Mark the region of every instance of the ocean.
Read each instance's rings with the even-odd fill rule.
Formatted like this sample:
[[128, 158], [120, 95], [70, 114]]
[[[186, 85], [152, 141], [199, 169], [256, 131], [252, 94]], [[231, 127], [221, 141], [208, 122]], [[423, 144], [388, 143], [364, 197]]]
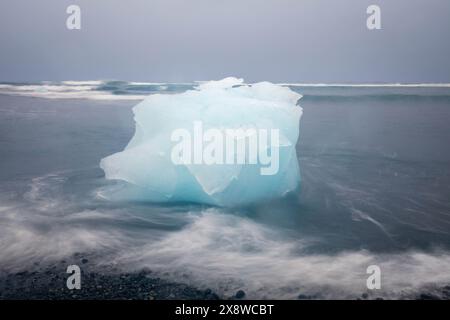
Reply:
[[[102, 190], [110, 185], [99, 166], [101, 159], [124, 148], [134, 133], [134, 122], [131, 108], [148, 94], [171, 94], [193, 89], [196, 83], [137, 83], [121, 81], [69, 81], [33, 83], [0, 83], [0, 276], [48, 268], [63, 261], [75, 263], [80, 254], [89, 259], [89, 268], [98, 273], [151, 271], [153, 275], [168, 282], [185, 284], [202, 289], [210, 288], [220, 297], [230, 297], [238, 290], [244, 290], [248, 299], [295, 299], [302, 297], [317, 299], [355, 299], [359, 298], [410, 299], [425, 295], [437, 298], [450, 298], [450, 85], [328, 85], [284, 84], [304, 96], [298, 103], [304, 108], [297, 148], [301, 178], [301, 188], [283, 198], [240, 208], [224, 208], [191, 203], [164, 204], [126, 201], [111, 201], [102, 197]], [[380, 266], [382, 288], [373, 290], [367, 288], [367, 268], [372, 265]]]

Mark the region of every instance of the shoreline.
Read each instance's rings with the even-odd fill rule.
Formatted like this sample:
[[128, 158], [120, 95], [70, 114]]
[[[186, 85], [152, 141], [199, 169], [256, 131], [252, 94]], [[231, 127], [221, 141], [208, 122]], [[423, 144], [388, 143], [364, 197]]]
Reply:
[[[102, 268], [94, 266], [84, 255], [77, 253], [70, 259], [63, 259], [56, 263], [41, 266], [37, 263], [34, 264], [34, 270], [13, 272], [0, 271], [0, 300], [237, 300], [246, 299], [246, 292], [239, 290], [232, 296], [221, 296], [210, 289], [200, 289], [195, 286], [163, 279], [148, 269], [130, 272], [121, 272], [113, 266]], [[396, 297], [400, 300], [450, 300], [450, 283], [433, 290], [424, 290], [408, 294], [402, 297]], [[66, 283], [71, 274], [66, 272], [67, 266], [77, 261], [81, 271], [81, 289], [68, 289]], [[385, 300], [380, 296], [363, 292], [357, 300]], [[296, 300], [322, 300], [321, 296], [314, 296], [299, 294]], [[278, 299], [274, 297], [270, 299]]]
[[143, 270], [136, 272], [101, 272], [91, 267], [85, 267], [89, 262], [87, 258], [82, 258], [81, 268], [81, 289], [68, 289], [66, 283], [71, 274], [66, 272], [66, 267], [71, 264], [63, 260], [56, 264], [43, 267], [36, 266], [35, 271], [3, 272], [0, 275], [0, 300], [175, 300], [219, 300], [219, 296], [209, 289], [202, 290], [189, 285], [167, 281], [156, 276], [149, 270]]

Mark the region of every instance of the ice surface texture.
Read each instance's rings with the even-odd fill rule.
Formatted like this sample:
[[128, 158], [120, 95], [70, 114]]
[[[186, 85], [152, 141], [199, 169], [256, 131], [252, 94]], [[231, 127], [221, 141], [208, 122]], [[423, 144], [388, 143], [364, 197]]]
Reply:
[[[152, 94], [133, 108], [136, 130], [134, 135], [123, 151], [111, 155], [102, 159], [100, 165], [108, 179], [125, 181], [119, 193], [121, 198], [130, 198], [154, 202], [193, 202], [224, 206], [236, 206], [249, 204], [285, 195], [299, 186], [300, 178], [296, 149], [299, 132], [299, 122], [303, 109], [296, 102], [302, 97], [288, 88], [267, 82], [245, 85], [242, 79], [228, 78], [219, 81], [211, 81], [200, 84], [196, 89], [177, 94]], [[181, 162], [174, 162], [174, 149], [182, 140], [174, 140], [174, 133], [181, 129], [186, 131], [192, 139], [186, 146], [192, 145], [192, 158], [189, 152], [179, 152]], [[251, 135], [230, 137], [228, 129], [253, 129], [256, 137], [258, 152], [256, 156], [250, 150]], [[234, 142], [235, 159], [241, 158], [233, 163], [226, 161], [226, 142]], [[223, 158], [220, 162], [222, 150], [208, 148], [208, 144], [219, 141], [224, 144]], [[199, 136], [196, 127], [199, 123], [202, 127], [203, 134], [208, 131], [216, 134], [211, 136]], [[211, 152], [213, 160], [220, 159], [215, 162], [207, 161], [203, 152]], [[239, 141], [248, 143], [244, 149], [238, 149]], [[200, 159], [189, 161], [200, 154]], [[270, 135], [276, 130], [278, 136]], [[264, 154], [266, 162], [261, 160]], [[267, 156], [271, 157], [268, 165]], [[263, 134], [265, 130], [267, 138]]]

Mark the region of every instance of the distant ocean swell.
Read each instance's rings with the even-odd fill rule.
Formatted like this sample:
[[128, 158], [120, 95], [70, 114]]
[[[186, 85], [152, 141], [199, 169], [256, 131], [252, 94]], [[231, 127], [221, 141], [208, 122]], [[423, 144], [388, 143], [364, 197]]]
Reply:
[[[195, 88], [201, 82], [185, 83], [162, 83], [115, 81], [104, 81], [95, 80], [91, 81], [46, 81], [31, 83], [0, 83], [0, 94], [35, 97], [51, 99], [81, 99], [104, 100], [143, 100], [148, 94], [163, 93], [168, 94], [181, 92]], [[283, 86], [288, 86], [295, 91], [302, 92], [305, 98], [339, 100], [364, 98], [369, 99], [383, 95], [385, 99], [412, 98], [450, 99], [450, 84], [445, 83], [429, 84], [310, 84], [282, 83]]]

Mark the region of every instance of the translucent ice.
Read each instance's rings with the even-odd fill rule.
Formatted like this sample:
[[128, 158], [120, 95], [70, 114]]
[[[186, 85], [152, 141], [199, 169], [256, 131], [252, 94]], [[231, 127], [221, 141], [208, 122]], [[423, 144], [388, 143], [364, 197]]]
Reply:
[[248, 85], [243, 84], [243, 79], [227, 78], [220, 81], [211, 81], [200, 84], [196, 89], [177, 94], [152, 94], [133, 108], [136, 130], [133, 137], [124, 150], [102, 159], [100, 165], [107, 179], [122, 180], [126, 182], [115, 195], [119, 193], [121, 198], [133, 198], [151, 202], [183, 201], [203, 203], [224, 206], [242, 205], [282, 196], [298, 187], [300, 179], [296, 148], [299, 131], [299, 121], [303, 110], [296, 103], [302, 97], [288, 88], [265, 82]]

